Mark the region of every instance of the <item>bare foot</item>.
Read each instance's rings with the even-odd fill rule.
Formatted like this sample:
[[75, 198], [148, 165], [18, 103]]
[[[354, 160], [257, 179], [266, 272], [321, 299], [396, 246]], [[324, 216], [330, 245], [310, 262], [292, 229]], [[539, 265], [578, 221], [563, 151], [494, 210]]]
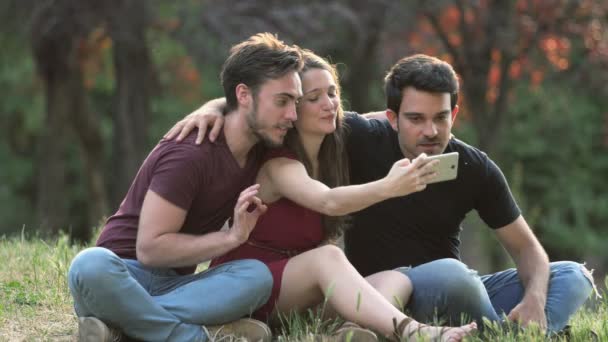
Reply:
[[457, 342], [461, 340], [472, 332], [478, 328], [475, 322], [458, 327], [448, 327], [432, 326], [420, 323], [412, 320], [403, 330], [403, 338], [407, 341], [417, 341], [420, 339], [426, 341]]

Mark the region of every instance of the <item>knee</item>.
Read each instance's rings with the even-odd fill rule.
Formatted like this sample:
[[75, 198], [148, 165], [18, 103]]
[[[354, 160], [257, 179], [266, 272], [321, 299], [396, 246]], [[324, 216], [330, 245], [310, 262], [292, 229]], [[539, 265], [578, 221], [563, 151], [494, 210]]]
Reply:
[[238, 260], [231, 268], [239, 274], [252, 290], [261, 293], [270, 293], [273, 285], [273, 277], [268, 267], [261, 261], [253, 259], [247, 259], [243, 260]]
[[568, 288], [568, 292], [571, 296], [574, 295], [580, 298], [588, 298], [591, 293], [595, 288], [594, 279], [593, 281], [592, 271], [588, 270], [584, 265], [576, 262], [569, 261], [551, 262], [551, 275], [550, 286], [556, 286]]
[[476, 271], [471, 269], [466, 265], [457, 259], [445, 258], [433, 262], [433, 273], [445, 279], [440, 281], [446, 286], [446, 295], [450, 298], [473, 298], [479, 295], [480, 291], [483, 289], [483, 285]]
[[98, 284], [104, 281], [107, 277], [113, 266], [122, 264], [120, 258], [115, 254], [109, 250], [99, 247], [93, 247], [84, 250], [77, 254], [74, 259], [73, 259], [68, 272], [68, 281], [70, 288], [75, 289], [81, 286], [87, 286], [87, 284]]

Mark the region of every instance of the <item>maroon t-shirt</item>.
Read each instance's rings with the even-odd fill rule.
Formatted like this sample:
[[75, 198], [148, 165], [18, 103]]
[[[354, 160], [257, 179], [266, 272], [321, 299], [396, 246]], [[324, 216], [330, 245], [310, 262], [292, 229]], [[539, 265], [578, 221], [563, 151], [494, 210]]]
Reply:
[[[260, 144], [254, 146], [249, 153], [246, 165], [241, 169], [226, 143], [223, 131], [213, 144], [206, 138], [201, 145], [195, 145], [196, 131], [179, 143], [163, 140], [156, 146], [143, 163], [117, 212], [109, 218], [97, 242], [97, 246], [108, 248], [122, 258], [136, 259], [136, 241], [139, 218], [144, 198], [148, 189], [188, 212], [180, 232], [198, 235], [219, 230], [228, 218], [232, 216], [235, 204], [241, 191], [253, 184], [264, 152]], [[190, 274], [194, 272], [196, 265], [177, 269], [181, 274]]]

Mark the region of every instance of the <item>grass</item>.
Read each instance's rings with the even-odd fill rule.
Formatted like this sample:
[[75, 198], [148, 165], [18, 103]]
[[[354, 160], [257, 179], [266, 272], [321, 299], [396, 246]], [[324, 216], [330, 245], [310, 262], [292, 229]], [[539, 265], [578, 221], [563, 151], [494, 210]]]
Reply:
[[[27, 239], [22, 236], [13, 238], [0, 237], [0, 341], [76, 341], [77, 322], [66, 281], [66, 275], [72, 258], [82, 247], [70, 246], [67, 237], [63, 236], [51, 242], [36, 238]], [[336, 329], [338, 321], [322, 321], [316, 313], [310, 312], [306, 314], [291, 315], [282, 319], [282, 326], [275, 335], [277, 341], [320, 341], [316, 336], [328, 334]], [[602, 300], [595, 300], [587, 307], [579, 311], [570, 322], [572, 326], [570, 341], [592, 341], [591, 330], [597, 333], [599, 341], [608, 341], [608, 295], [604, 295]], [[565, 338], [546, 338], [543, 334], [531, 330], [519, 335], [512, 331], [495, 328], [487, 335], [470, 337], [466, 341], [566, 341]], [[603, 283], [608, 283], [608, 277]]]

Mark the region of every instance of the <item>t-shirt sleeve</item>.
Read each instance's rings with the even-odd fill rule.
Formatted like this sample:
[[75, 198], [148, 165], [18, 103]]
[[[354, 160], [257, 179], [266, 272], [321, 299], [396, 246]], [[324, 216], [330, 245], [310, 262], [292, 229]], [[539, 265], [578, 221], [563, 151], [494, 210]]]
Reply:
[[278, 147], [280, 148], [274, 148], [267, 150], [262, 161], [264, 163], [269, 160], [276, 158], [282, 158], [280, 157], [296, 160], [298, 159], [296, 155], [292, 151], [287, 148], [283, 147]]
[[355, 112], [345, 112], [345, 122], [348, 128], [347, 130], [348, 134], [348, 138], [353, 139], [358, 139], [371, 129], [371, 125], [369, 121], [361, 115]]
[[192, 147], [179, 144], [167, 149], [158, 159], [154, 168], [149, 189], [170, 202], [185, 210], [189, 210], [192, 202], [200, 189], [203, 180], [203, 176], [202, 166], [195, 157], [196, 151]]
[[481, 218], [487, 225], [493, 229], [497, 229], [505, 226], [511, 223], [522, 214], [511, 192], [507, 182], [501, 170], [492, 160], [488, 158], [485, 164], [485, 170], [484, 181], [481, 186], [481, 196], [477, 199], [476, 208]]

